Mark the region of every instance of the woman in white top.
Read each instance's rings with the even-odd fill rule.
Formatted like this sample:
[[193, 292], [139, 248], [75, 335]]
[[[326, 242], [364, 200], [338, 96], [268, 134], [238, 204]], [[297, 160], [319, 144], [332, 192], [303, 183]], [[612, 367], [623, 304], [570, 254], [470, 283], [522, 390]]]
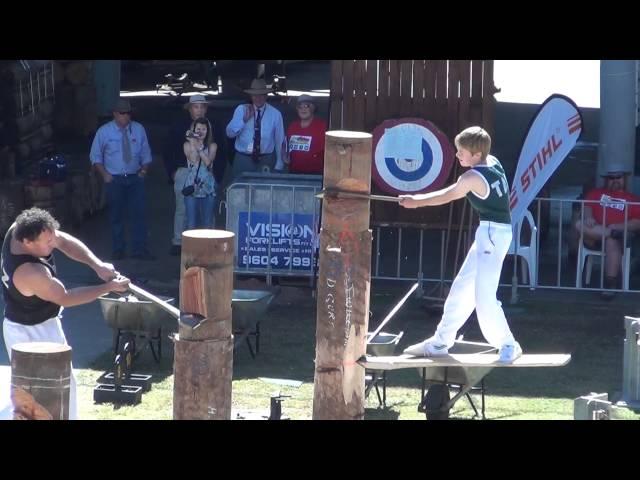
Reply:
[[214, 228], [215, 180], [212, 171], [212, 167], [216, 156], [217, 146], [213, 141], [213, 133], [209, 121], [205, 118], [198, 118], [191, 124], [191, 129], [186, 132], [186, 140], [183, 146], [184, 152], [188, 162], [188, 173], [185, 181], [184, 188], [193, 185], [193, 193], [185, 196], [185, 205], [187, 221], [187, 229], [202, 228]]

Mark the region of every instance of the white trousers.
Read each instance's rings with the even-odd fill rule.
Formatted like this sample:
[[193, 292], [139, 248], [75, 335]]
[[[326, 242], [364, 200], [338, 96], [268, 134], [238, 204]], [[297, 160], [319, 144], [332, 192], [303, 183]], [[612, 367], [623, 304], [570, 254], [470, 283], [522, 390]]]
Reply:
[[[54, 317], [37, 325], [29, 326], [13, 322], [5, 318], [3, 324], [3, 333], [5, 345], [10, 359], [11, 357], [12, 346], [19, 343], [38, 342], [52, 342], [68, 345], [61, 324], [60, 317]], [[77, 404], [76, 379], [71, 365], [71, 373], [69, 405], [69, 420], [77, 420]]]
[[450, 348], [454, 344], [457, 332], [464, 325], [475, 308], [481, 331], [487, 342], [497, 349], [506, 344], [513, 344], [515, 340], [510, 330], [501, 304], [496, 297], [503, 262], [512, 240], [512, 225], [482, 221], [475, 232], [475, 239], [458, 274], [452, 284], [450, 292], [445, 302], [443, 315], [434, 335], [434, 340]]

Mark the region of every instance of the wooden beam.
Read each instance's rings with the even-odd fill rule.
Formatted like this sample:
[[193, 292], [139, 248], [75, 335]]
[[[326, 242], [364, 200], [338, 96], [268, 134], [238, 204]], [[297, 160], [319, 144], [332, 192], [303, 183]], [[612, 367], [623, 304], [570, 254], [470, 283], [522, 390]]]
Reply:
[[[233, 282], [234, 233], [228, 231], [203, 229], [185, 231], [182, 235], [181, 275], [180, 286], [180, 309], [182, 313], [179, 322], [179, 332], [175, 337], [173, 419], [216, 419], [229, 420], [231, 416], [231, 390], [233, 367], [233, 345], [231, 309]], [[195, 323], [188, 323], [186, 318], [199, 318]]]
[[27, 419], [44, 419], [69, 420], [69, 406], [71, 378], [71, 347], [67, 345], [48, 342], [30, 342], [12, 345], [11, 358], [11, 381], [12, 389], [11, 396], [14, 407], [14, 418]]
[[[366, 198], [349, 198], [340, 197], [333, 199], [329, 198], [324, 200], [320, 245], [317, 310], [316, 348], [313, 413], [313, 419], [364, 419], [364, 369], [355, 362], [366, 352], [366, 340], [368, 329], [372, 233], [369, 227], [370, 201]], [[326, 133], [324, 180], [324, 188], [364, 194], [370, 194], [372, 150], [372, 136], [366, 133], [343, 131], [331, 131]]]

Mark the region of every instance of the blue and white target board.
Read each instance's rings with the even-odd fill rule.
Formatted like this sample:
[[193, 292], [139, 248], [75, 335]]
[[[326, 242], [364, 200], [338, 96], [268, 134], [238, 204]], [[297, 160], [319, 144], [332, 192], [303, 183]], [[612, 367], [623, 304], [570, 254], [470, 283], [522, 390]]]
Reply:
[[373, 130], [373, 160], [372, 175], [374, 182], [382, 191], [392, 194], [412, 194], [433, 191], [443, 187], [449, 175], [455, 159], [455, 152], [447, 137], [431, 122], [417, 118], [405, 118], [384, 121]]

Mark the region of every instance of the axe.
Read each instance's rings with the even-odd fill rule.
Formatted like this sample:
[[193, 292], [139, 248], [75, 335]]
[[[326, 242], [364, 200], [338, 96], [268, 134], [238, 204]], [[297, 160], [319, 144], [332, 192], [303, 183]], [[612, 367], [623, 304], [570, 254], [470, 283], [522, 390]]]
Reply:
[[346, 199], [350, 198], [392, 202], [399, 202], [399, 198], [395, 197], [378, 195], [363, 193], [339, 190], [327, 188], [328, 189], [324, 189], [314, 196], [317, 198], [323, 199], [327, 198], [330, 199], [339, 199], [341, 198]]
[[181, 313], [179, 309], [141, 288], [129, 282], [129, 290], [138, 296], [154, 303], [174, 317], [177, 320], [194, 330], [198, 327], [200, 323], [204, 318], [202, 315], [197, 314]]

